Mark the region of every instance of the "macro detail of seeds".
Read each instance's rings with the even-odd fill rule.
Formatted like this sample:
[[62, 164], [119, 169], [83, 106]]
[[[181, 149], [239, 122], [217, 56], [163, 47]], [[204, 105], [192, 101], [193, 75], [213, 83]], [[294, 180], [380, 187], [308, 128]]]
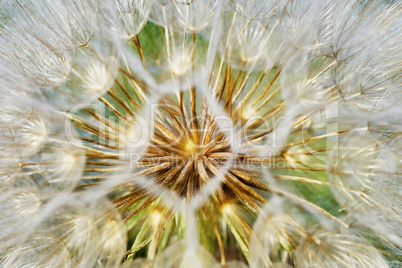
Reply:
[[278, 267], [402, 267], [401, 199], [402, 149], [402, 3], [388, 0], [221, 0], [0, 0], [0, 267], [195, 267]]

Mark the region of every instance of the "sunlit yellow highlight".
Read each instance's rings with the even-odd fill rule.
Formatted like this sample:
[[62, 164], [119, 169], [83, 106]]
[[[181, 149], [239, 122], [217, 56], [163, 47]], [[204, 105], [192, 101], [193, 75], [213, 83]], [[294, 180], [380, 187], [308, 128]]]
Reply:
[[232, 214], [233, 212], [233, 207], [229, 204], [224, 204], [222, 208], [222, 210], [223, 214], [228, 215]]
[[197, 150], [197, 146], [193, 141], [189, 140], [186, 143], [185, 147], [185, 151], [192, 154], [196, 152]]
[[241, 114], [242, 119], [244, 120], [248, 120], [252, 117], [256, 115], [257, 111], [252, 107], [247, 107], [246, 110], [245, 108]]
[[162, 218], [162, 214], [158, 211], [153, 211], [151, 215], [151, 222], [154, 227], [158, 226], [158, 225], [160, 222]]

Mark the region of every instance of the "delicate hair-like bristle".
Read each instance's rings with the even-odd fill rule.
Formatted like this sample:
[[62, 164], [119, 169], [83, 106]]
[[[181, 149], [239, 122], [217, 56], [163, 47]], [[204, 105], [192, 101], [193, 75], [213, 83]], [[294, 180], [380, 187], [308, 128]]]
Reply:
[[2, 0], [0, 11], [0, 267], [252, 267], [388, 267], [400, 263], [401, 241], [401, 112], [401, 4], [393, 1], [297, 0], [53, 0]]

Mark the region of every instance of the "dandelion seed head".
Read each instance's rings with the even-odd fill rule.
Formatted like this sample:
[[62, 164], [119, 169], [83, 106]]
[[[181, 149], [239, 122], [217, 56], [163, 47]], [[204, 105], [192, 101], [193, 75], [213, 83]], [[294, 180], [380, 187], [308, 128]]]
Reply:
[[8, 224], [4, 221], [2, 225], [5, 230], [16, 224], [21, 224], [28, 219], [33, 216], [37, 213], [40, 207], [41, 203], [39, 195], [37, 190], [31, 185], [27, 184], [19, 189], [15, 189], [8, 195], [2, 193], [2, 201], [4, 205], [2, 208], [3, 221], [7, 219], [7, 220], [11, 221]]
[[49, 1], [35, 2], [22, 0], [20, 1], [5, 1], [5, 5], [13, 11], [11, 19], [12, 23], [18, 26], [20, 32], [25, 33], [32, 38], [56, 50], [61, 50], [70, 47], [79, 46], [87, 43], [90, 38], [95, 25], [98, 7], [97, 1], [85, 0], [74, 3], [67, 1]]
[[338, 267], [386, 267], [400, 255], [400, 129], [399, 125], [400, 75], [400, 4], [354, 1], [164, 0], [145, 1], [63, 0], [35, 2], [6, 0], [0, 20], [0, 185], [0, 262], [8, 267], [76, 267], [304, 267], [313, 266]]
[[35, 117], [31, 118], [28, 118], [25, 124], [19, 130], [20, 132], [17, 138], [24, 144], [27, 146], [24, 149], [24, 153], [31, 151], [31, 154], [37, 152], [38, 149], [42, 147], [47, 138], [49, 132], [49, 128], [47, 123], [43, 119], [39, 117]]
[[52, 238], [47, 235], [42, 236], [38, 235], [36, 236], [30, 237], [29, 241], [20, 246], [7, 254], [2, 260], [3, 264], [8, 266], [31, 267], [35, 265], [52, 266], [62, 265], [65, 267], [71, 267], [72, 265], [67, 250], [61, 242], [56, 238]]
[[[344, 234], [331, 234], [323, 232], [313, 236], [304, 242], [296, 251], [296, 257], [298, 260], [298, 265], [307, 266], [311, 265], [319, 260], [321, 264], [324, 264], [329, 267], [337, 267], [340, 262], [346, 265], [352, 265], [352, 267], [364, 267], [366, 266], [389, 267], [379, 253], [372, 247], [368, 246], [359, 246], [362, 242], [357, 238], [352, 235], [350, 235], [346, 238]], [[331, 256], [323, 252], [328, 251], [332, 253]], [[325, 256], [320, 256], [321, 252], [325, 254]], [[350, 251], [344, 249], [344, 247], [348, 248]], [[316, 260], [313, 258], [319, 258]]]
[[111, 76], [106, 69], [106, 67], [102, 64], [98, 62], [91, 65], [88, 69], [86, 74], [83, 78], [83, 87], [89, 90], [94, 92], [98, 95], [100, 95], [111, 86], [111, 82], [112, 78]]
[[172, 55], [170, 60], [169, 63], [171, 71], [175, 76], [179, 77], [184, 75], [188, 73], [188, 72], [192, 67], [192, 52], [188, 50], [184, 51], [182, 51], [181, 47], [172, 52]]
[[120, 32], [117, 25], [111, 21], [111, 27], [115, 28], [117, 34], [123, 38], [126, 39], [134, 38], [142, 29], [145, 25], [148, 19], [150, 12], [150, 6], [149, 1], [125, 0], [117, 0], [101, 3], [107, 8], [113, 8], [117, 10], [121, 24], [125, 31], [124, 33]]
[[268, 17], [275, 12], [275, 1], [267, 0], [259, 0], [255, 1], [245, 0], [233, 0], [229, 2], [233, 5], [233, 6], [237, 12], [246, 18], [252, 20], [260, 19]]
[[[28, 234], [30, 227], [30, 220], [39, 212], [42, 203], [39, 191], [38, 190], [33, 183], [24, 178], [19, 180], [15, 183], [11, 184], [8, 192], [2, 191], [0, 198], [2, 204], [0, 212], [1, 217], [0, 224], [1, 222], [0, 233], [5, 242], [0, 247], [3, 255], [7, 248], [14, 243], [22, 239], [26, 239], [25, 235], [18, 230], [14, 229], [16, 225], [26, 229]], [[19, 188], [15, 187], [16, 184]]]
[[23, 71], [25, 75], [29, 77], [35, 83], [39, 85], [45, 85], [53, 87], [56, 87], [64, 83], [72, 67], [72, 51], [64, 51], [56, 52], [40, 42], [27, 36], [20, 36], [18, 30], [14, 29], [15, 27], [11, 26], [4, 29], [4, 35], [6, 36], [2, 41], [2, 50], [3, 54], [1, 58], [10, 64], [15, 66]]
[[199, 32], [209, 26], [212, 21], [213, 17], [218, 1], [214, 0], [181, 1], [172, 0], [168, 1], [157, 1], [161, 5], [154, 5], [151, 15], [151, 19], [162, 26], [167, 27], [183, 32]]

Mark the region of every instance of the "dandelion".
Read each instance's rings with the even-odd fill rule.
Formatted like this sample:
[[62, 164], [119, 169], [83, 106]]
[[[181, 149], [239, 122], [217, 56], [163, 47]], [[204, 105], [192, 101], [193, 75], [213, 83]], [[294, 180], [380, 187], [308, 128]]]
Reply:
[[0, 267], [399, 267], [401, 259], [401, 137], [400, 118], [402, 58], [400, 50], [402, 5], [388, 1], [248, 0], [143, 0], [13, 1], [3, 0], [0, 16], [0, 103]]

